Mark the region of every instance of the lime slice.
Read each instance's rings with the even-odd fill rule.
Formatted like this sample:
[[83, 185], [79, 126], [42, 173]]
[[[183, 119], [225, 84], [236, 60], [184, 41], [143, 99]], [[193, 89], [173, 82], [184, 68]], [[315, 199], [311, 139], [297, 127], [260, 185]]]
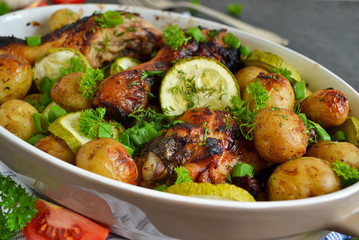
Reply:
[[270, 72], [272, 72], [274, 68], [278, 70], [282, 69], [286, 69], [290, 71], [291, 71], [291, 78], [295, 80], [296, 81], [301, 81], [301, 77], [298, 71], [291, 65], [285, 61], [285, 60], [271, 52], [266, 52], [258, 50], [253, 50], [247, 57], [243, 62], [246, 66], [258, 66], [263, 68]]
[[188, 182], [186, 183], [176, 184], [169, 187], [164, 191], [171, 193], [188, 196], [204, 198], [209, 199], [225, 200], [242, 201], [255, 201], [252, 195], [245, 190], [241, 188], [231, 184], [219, 184], [215, 185], [210, 183], [202, 183]]
[[173, 116], [179, 115], [189, 109], [201, 107], [208, 107], [213, 110], [222, 110], [229, 106], [231, 97], [240, 95], [239, 86], [233, 74], [219, 61], [205, 57], [192, 57], [194, 58], [185, 59], [178, 62], [168, 71], [162, 81], [160, 91], [160, 102], [162, 109], [166, 115]]
[[74, 69], [78, 69], [82, 66], [85, 66], [85, 69], [91, 67], [87, 59], [83, 55], [82, 53], [74, 49], [66, 48], [51, 48], [39, 57], [36, 61], [33, 68], [34, 76], [34, 82], [38, 89], [40, 89], [39, 85], [44, 77], [48, 77], [51, 81], [58, 79], [61, 75], [60, 68], [66, 69], [70, 68], [72, 58], [78, 59], [78, 60]]
[[342, 131], [347, 134], [348, 138], [348, 141], [353, 144], [357, 147], [359, 147], [359, 119], [355, 117], [348, 117], [346, 121], [341, 125], [336, 127], [332, 127], [328, 129], [328, 131], [332, 137], [337, 131]]
[[54, 105], [58, 105], [54, 102], [49, 103], [47, 106], [46, 106], [42, 112], [42, 114], [43, 114], [48, 117], [48, 113], [50, 112], [51, 107], [56, 106]]
[[74, 153], [77, 153], [80, 147], [84, 144], [90, 141], [91, 139], [79, 133], [79, 122], [81, 113], [80, 111], [78, 112], [74, 112], [66, 114], [58, 118], [52, 123], [49, 125], [48, 130], [56, 136], [64, 140], [69, 146]]
[[138, 65], [142, 62], [137, 59], [129, 57], [119, 57], [111, 64], [110, 71], [110, 75], [113, 75], [119, 72]]

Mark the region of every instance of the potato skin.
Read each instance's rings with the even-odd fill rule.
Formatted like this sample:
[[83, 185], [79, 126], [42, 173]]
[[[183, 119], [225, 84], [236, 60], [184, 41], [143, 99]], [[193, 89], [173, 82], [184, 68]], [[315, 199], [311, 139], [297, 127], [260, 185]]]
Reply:
[[60, 106], [68, 112], [72, 112], [90, 108], [92, 107], [92, 103], [90, 99], [88, 99], [82, 95], [79, 91], [79, 82], [80, 77], [85, 73], [79, 72], [75, 73], [71, 73], [64, 76], [57, 81], [54, 85], [51, 90], [51, 96], [54, 102]]
[[33, 73], [31, 65], [26, 60], [21, 57], [10, 54], [4, 53], [6, 54], [0, 54], [0, 105], [7, 101], [13, 99], [22, 99], [26, 95], [30, 88], [32, 83], [33, 77]]
[[60, 28], [65, 25], [70, 24], [76, 21], [80, 18], [78, 14], [69, 9], [59, 9], [52, 14], [49, 19], [49, 26], [51, 31], [53, 31], [56, 29]]
[[36, 142], [35, 147], [51, 155], [71, 164], [75, 164], [75, 160], [76, 156], [69, 147], [64, 140], [53, 135], [43, 137]]
[[253, 140], [258, 153], [264, 160], [272, 162], [279, 163], [303, 156], [306, 152], [306, 148], [308, 144], [308, 138], [306, 132], [305, 134], [306, 129], [304, 124], [295, 113], [286, 109], [276, 108], [278, 109], [267, 109], [260, 110], [255, 121], [254, 136]]
[[312, 157], [302, 157], [283, 163], [276, 168], [267, 182], [267, 192], [269, 199], [273, 201], [280, 200], [287, 200], [300, 199], [323, 195], [340, 190], [341, 188], [341, 180], [332, 169], [331, 165], [328, 161]]
[[352, 144], [348, 142], [323, 141], [318, 143], [317, 143], [310, 147], [307, 152], [306, 156], [315, 157], [325, 160], [329, 161], [331, 164], [339, 160], [359, 170], [359, 148]]
[[300, 103], [301, 111], [306, 114], [307, 117], [313, 121], [321, 124], [323, 128], [334, 126], [339, 126], [347, 119], [349, 110], [349, 102], [345, 94], [338, 90], [332, 89], [326, 89], [315, 92], [307, 97]]
[[33, 114], [38, 112], [33, 106], [26, 102], [21, 100], [14, 99], [6, 102], [0, 106], [0, 125], [23, 140], [27, 140], [36, 132], [35, 127], [33, 120]]
[[115, 140], [110, 138], [101, 138], [93, 140], [83, 145], [79, 150], [76, 157], [76, 165], [79, 167], [98, 174], [107, 177], [123, 182], [135, 185], [137, 184], [138, 174], [137, 167], [134, 161], [122, 144]]
[[[249, 84], [251, 83], [260, 81], [267, 91], [270, 97], [266, 104], [266, 108], [276, 107], [281, 108], [287, 109], [292, 111], [295, 103], [295, 94], [293, 89], [289, 81], [284, 77], [278, 74], [274, 73], [270, 73], [264, 74], [263, 73], [258, 75], [255, 79], [251, 80]], [[242, 97], [243, 100], [249, 100], [252, 94], [244, 90]], [[250, 109], [254, 109], [255, 104], [253, 100], [250, 105]]]
[[265, 69], [257, 66], [248, 66], [241, 69], [237, 72], [236, 71], [235, 76], [240, 87], [241, 96], [243, 94], [249, 82], [255, 78], [261, 73], [267, 73], [269, 72]]

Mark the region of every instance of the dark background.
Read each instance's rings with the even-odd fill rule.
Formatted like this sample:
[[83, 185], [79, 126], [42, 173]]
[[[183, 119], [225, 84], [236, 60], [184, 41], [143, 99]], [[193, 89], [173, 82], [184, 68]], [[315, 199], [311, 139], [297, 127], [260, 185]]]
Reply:
[[[288, 47], [312, 59], [330, 70], [347, 82], [357, 91], [359, 91], [359, 76], [356, 72], [359, 68], [359, 1], [329, 0], [242, 0], [238, 1], [232, 0], [200, 0], [201, 4], [213, 8], [227, 14], [227, 5], [230, 3], [240, 3], [243, 7], [240, 19], [256, 26], [270, 30], [279, 34], [289, 39], [289, 43]], [[87, 0], [86, 3], [93, 3], [97, 2], [106, 3], [117, 3], [117, 0]], [[211, 20], [215, 19], [200, 13], [196, 13], [193, 15]], [[175, 9], [180, 12], [186, 9]]]

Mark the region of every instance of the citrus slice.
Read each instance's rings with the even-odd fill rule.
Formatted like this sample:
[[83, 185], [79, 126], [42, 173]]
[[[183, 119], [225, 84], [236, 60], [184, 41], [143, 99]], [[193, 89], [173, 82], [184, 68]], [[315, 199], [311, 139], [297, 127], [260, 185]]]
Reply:
[[[36, 61], [33, 68], [34, 76], [34, 82], [38, 89], [40, 89], [39, 85], [45, 76], [49, 78], [49, 79], [53, 81], [57, 79], [61, 76], [61, 69], [68, 69], [71, 67], [75, 70], [79, 71], [80, 70], [86, 71], [87, 68], [91, 67], [88, 61], [82, 53], [74, 49], [66, 48], [51, 48], [39, 57]], [[75, 66], [71, 66], [72, 60], [76, 64]], [[74, 61], [71, 59], [76, 59]]]
[[232, 96], [240, 96], [239, 86], [233, 74], [229, 71], [227, 67], [217, 60], [205, 57], [192, 57], [194, 58], [185, 59], [178, 62], [167, 72], [162, 81], [160, 91], [160, 101], [161, 107], [164, 113], [169, 116], [174, 116], [182, 114], [185, 111], [189, 109], [203, 107], [208, 107], [213, 110], [223, 110], [228, 106], [230, 106], [230, 100]]
[[348, 142], [352, 143], [353, 144], [358, 147], [359, 147], [359, 119], [355, 117], [348, 117], [346, 121], [341, 125], [336, 127], [329, 128], [328, 131], [332, 137], [337, 131], [342, 131], [346, 134], [348, 138]]
[[204, 198], [209, 199], [225, 200], [242, 201], [255, 201], [252, 195], [245, 190], [241, 188], [231, 184], [219, 184], [215, 185], [210, 183], [204, 183], [186, 182], [188, 183], [175, 184], [167, 188], [165, 191], [170, 193], [188, 196]]
[[132, 67], [139, 65], [142, 62], [137, 59], [129, 57], [119, 57], [111, 64], [110, 71], [110, 75], [114, 75], [114, 74]]
[[296, 81], [301, 81], [301, 77], [298, 71], [291, 65], [285, 61], [285, 60], [271, 52], [266, 52], [259, 50], [253, 50], [247, 57], [243, 62], [246, 66], [256, 66], [261, 67], [265, 69], [270, 72], [272, 72], [274, 68], [275, 69], [279, 70], [284, 69], [288, 69], [291, 73], [291, 78]]

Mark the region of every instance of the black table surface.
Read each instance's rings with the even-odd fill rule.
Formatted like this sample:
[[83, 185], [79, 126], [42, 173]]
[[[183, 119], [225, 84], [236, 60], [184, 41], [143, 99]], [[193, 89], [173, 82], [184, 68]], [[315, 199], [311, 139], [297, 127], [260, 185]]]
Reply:
[[[289, 39], [289, 43], [288, 47], [312, 59], [330, 70], [347, 82], [357, 91], [359, 91], [359, 78], [355, 71], [359, 68], [359, 1], [331, 0], [242, 0], [238, 1], [232, 0], [200, 0], [201, 4], [223, 12], [227, 14], [227, 5], [231, 3], [240, 3], [243, 7], [242, 13], [238, 18], [253, 25], [267, 29], [277, 33]], [[93, 3], [97, 2], [106, 3], [117, 3], [117, 0], [87, 0], [86, 3]], [[200, 13], [194, 13], [195, 16], [211, 20], [216, 20], [208, 16]], [[174, 9], [177, 11], [183, 11], [186, 9]]]

